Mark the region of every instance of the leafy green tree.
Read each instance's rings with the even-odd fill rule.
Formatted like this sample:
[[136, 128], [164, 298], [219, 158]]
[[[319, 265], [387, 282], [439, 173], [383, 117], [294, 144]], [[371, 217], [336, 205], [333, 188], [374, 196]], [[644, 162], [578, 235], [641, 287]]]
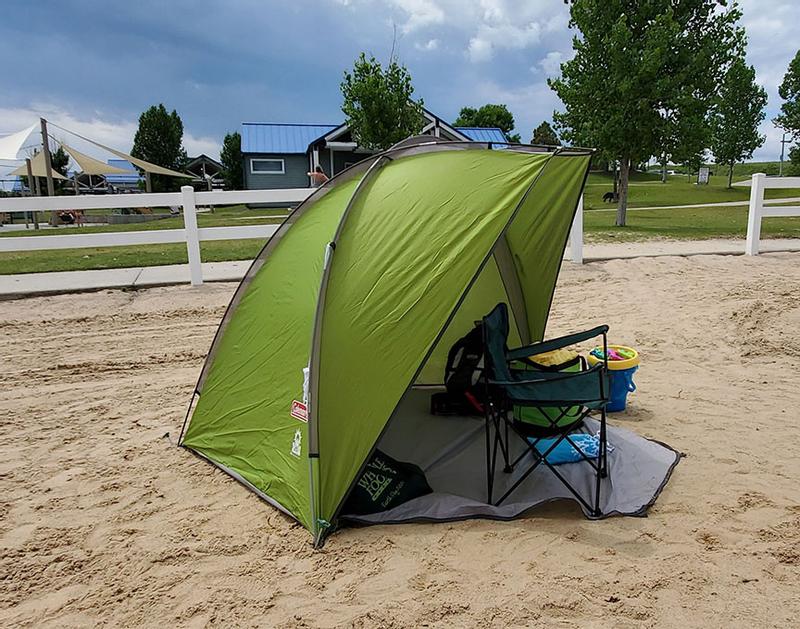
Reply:
[[709, 111], [722, 74], [730, 60], [743, 47], [744, 33], [736, 24], [741, 14], [736, 5], [728, 7], [725, 0], [653, 0], [635, 3], [628, 0], [570, 0], [570, 25], [581, 33], [573, 39], [574, 57], [561, 65], [562, 75], [548, 82], [565, 104], [565, 111], [553, 116], [561, 137], [575, 144], [598, 147], [604, 156], [620, 162], [619, 198], [616, 225], [625, 226], [630, 172], [632, 165], [669, 150], [682, 144], [676, 137], [685, 128], [697, 129], [705, 117], [697, 114]]
[[[131, 155], [135, 157], [166, 168], [179, 171], [183, 169], [187, 159], [182, 143], [184, 129], [182, 121], [176, 110], [168, 112], [162, 103], [151, 107], [140, 115], [138, 129], [135, 135]], [[179, 189], [181, 185], [185, 184], [185, 180], [161, 175], [151, 175], [153, 192], [173, 191]]]
[[486, 104], [479, 108], [463, 107], [460, 111], [459, 116], [453, 124], [454, 126], [469, 127], [495, 127], [501, 129], [511, 143], [520, 143], [520, 138], [519, 134], [512, 134], [515, 124], [514, 118], [505, 104]]
[[744, 59], [738, 58], [729, 66], [718, 94], [711, 118], [712, 140], [712, 149], [717, 163], [729, 165], [728, 187], [732, 187], [733, 170], [736, 163], [751, 158], [754, 151], [764, 144], [765, 136], [758, 133], [758, 127], [765, 117], [765, 109], [767, 102], [767, 94], [764, 88], [757, 84], [755, 69], [745, 63]]
[[372, 55], [368, 59], [363, 51], [355, 62], [352, 72], [345, 71], [341, 87], [343, 98], [342, 110], [346, 117], [346, 122], [359, 145], [366, 148], [383, 150], [408, 137], [419, 133], [424, 126], [423, 99], [416, 101], [412, 98], [414, 90], [409, 72], [393, 58], [385, 69]]
[[[63, 176], [67, 176], [69, 157], [61, 145], [58, 145], [57, 149], [51, 153], [51, 165], [53, 169]], [[71, 185], [62, 180], [54, 180], [54, 186], [55, 192], [59, 194], [64, 191], [65, 185]], [[43, 179], [41, 189], [46, 191], [46, 179]]]
[[551, 146], [559, 146], [560, 144], [557, 134], [548, 121], [543, 121], [539, 126], [535, 128], [532, 135], [531, 144]]
[[237, 131], [225, 135], [220, 154], [220, 161], [222, 165], [222, 176], [226, 189], [231, 190], [239, 190], [243, 188], [243, 158], [241, 148], [241, 136]]
[[[790, 64], [778, 91], [784, 102], [781, 106], [781, 113], [775, 120], [776, 124], [791, 135], [793, 140], [800, 140], [800, 51], [798, 51]], [[796, 170], [800, 167], [800, 147], [795, 146], [790, 150], [789, 157]]]

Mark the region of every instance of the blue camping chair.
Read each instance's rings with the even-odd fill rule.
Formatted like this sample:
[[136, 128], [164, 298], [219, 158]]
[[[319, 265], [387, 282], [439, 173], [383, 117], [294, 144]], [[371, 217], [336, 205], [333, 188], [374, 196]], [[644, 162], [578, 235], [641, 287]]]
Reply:
[[[485, 392], [484, 414], [485, 418], [488, 497], [488, 503], [499, 505], [540, 465], [546, 466], [570, 491], [589, 513], [596, 517], [602, 515], [600, 508], [601, 479], [607, 475], [606, 406], [609, 394], [608, 366], [606, 361], [579, 372], [538, 371], [528, 357], [572, 345], [599, 336], [603, 336], [603, 349], [607, 349], [607, 324], [590, 330], [509, 350], [507, 344], [509, 329], [508, 309], [506, 303], [499, 303], [482, 321], [485, 366], [483, 373]], [[562, 443], [569, 444], [577, 453], [578, 463], [587, 463], [592, 469], [596, 477], [594, 497], [583, 497], [547, 458]], [[527, 434], [513, 418], [513, 407], [534, 407], [549, 421], [547, 448], [538, 445], [544, 437]], [[582, 427], [584, 419], [593, 411], [600, 414], [599, 450], [597, 459], [589, 458], [570, 435]], [[493, 501], [494, 474], [499, 449], [503, 457], [505, 473], [510, 473], [530, 452], [531, 464], [497, 501]], [[527, 445], [515, 460], [510, 461], [510, 435], [516, 435]]]

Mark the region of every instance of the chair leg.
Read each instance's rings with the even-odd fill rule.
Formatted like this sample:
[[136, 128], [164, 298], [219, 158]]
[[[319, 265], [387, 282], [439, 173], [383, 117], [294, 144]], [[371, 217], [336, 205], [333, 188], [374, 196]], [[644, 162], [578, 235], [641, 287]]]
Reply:
[[600, 508], [600, 497], [601, 493], [602, 479], [607, 477], [607, 464], [606, 429], [606, 412], [604, 407], [601, 411], [601, 416], [599, 440], [599, 447], [596, 472], [596, 485], [595, 490], [594, 513], [594, 517], [599, 517], [603, 514]]
[[600, 451], [601, 457], [598, 462], [602, 465], [601, 469], [602, 477], [605, 478], [608, 476], [608, 470], [607, 455], [608, 451], [607, 444], [607, 417], [605, 408], [603, 408], [601, 412], [600, 439]]
[[510, 451], [509, 428], [509, 421], [505, 410], [503, 418], [505, 427], [505, 448], [503, 449], [505, 466], [504, 467], [504, 473], [508, 474], [513, 471], [513, 466], [510, 462]]
[[491, 504], [492, 500], [493, 478], [493, 469], [491, 455], [490, 421], [490, 415], [492, 411], [491, 403], [487, 403], [485, 406], [485, 435], [486, 457], [487, 483], [487, 502]]

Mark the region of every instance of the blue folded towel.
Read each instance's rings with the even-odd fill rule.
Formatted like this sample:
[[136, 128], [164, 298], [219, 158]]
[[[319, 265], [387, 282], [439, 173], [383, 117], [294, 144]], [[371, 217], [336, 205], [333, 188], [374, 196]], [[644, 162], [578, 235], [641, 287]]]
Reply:
[[[564, 438], [546, 457], [547, 462], [554, 465], [576, 462], [584, 460], [575, 448]], [[579, 449], [590, 459], [596, 459], [599, 455], [599, 437], [593, 435], [582, 433], [570, 434], [570, 438]], [[529, 437], [529, 441], [541, 455], [544, 455], [557, 439], [555, 438], [543, 438], [538, 440]]]

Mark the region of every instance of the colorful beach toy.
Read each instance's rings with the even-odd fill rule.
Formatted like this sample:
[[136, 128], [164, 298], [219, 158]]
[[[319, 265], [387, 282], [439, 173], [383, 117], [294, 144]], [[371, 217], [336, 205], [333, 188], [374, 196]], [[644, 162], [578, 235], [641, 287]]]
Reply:
[[[640, 362], [639, 353], [633, 348], [620, 345], [608, 345], [608, 365], [610, 384], [610, 390], [609, 401], [606, 407], [607, 412], [625, 411], [628, 393], [636, 391], [636, 386], [633, 381], [633, 375], [638, 369]], [[591, 366], [604, 361], [603, 347], [595, 347], [589, 352], [588, 361]]]

